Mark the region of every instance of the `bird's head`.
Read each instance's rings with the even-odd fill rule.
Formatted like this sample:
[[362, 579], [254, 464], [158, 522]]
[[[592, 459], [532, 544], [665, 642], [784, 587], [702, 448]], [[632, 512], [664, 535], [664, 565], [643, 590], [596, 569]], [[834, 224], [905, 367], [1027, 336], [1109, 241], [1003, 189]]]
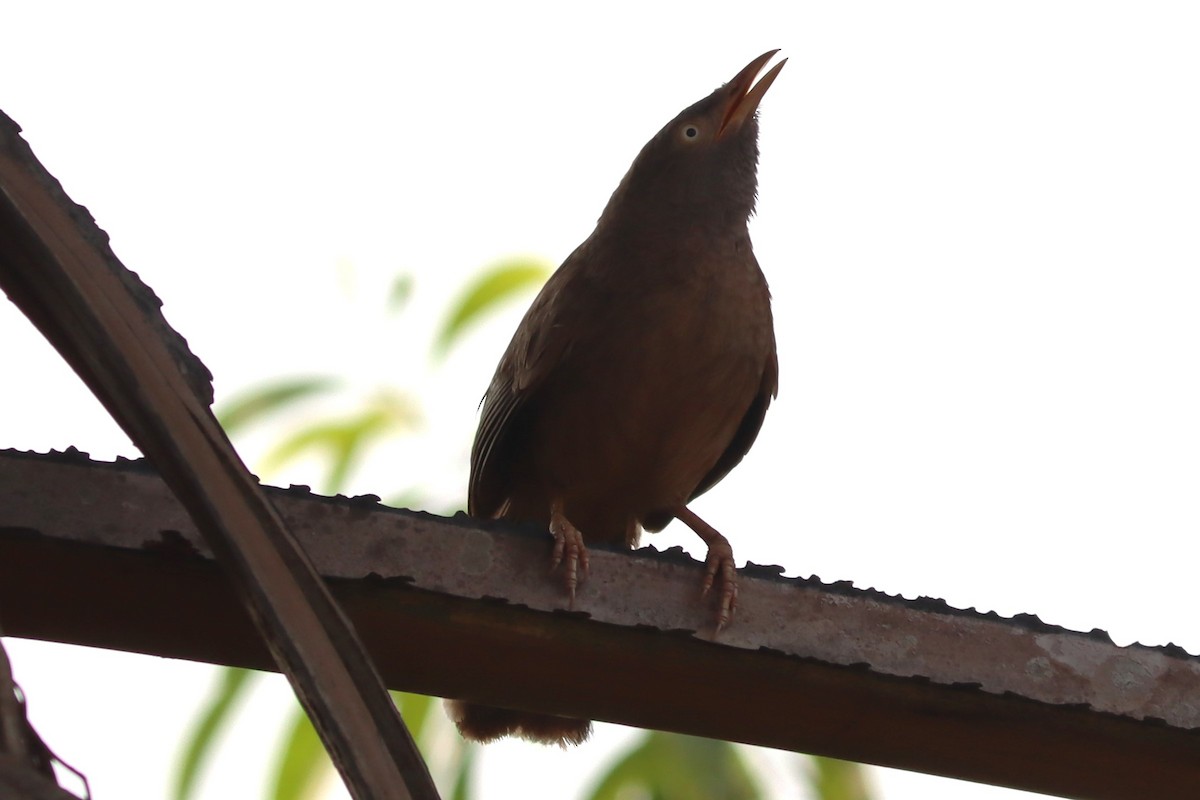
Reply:
[[744, 225], [754, 208], [757, 183], [758, 136], [757, 107], [786, 62], [784, 58], [754, 84], [755, 77], [779, 50], [773, 50], [753, 60], [726, 84], [677, 115], [643, 147], [608, 204], [600, 221], [618, 217], [624, 225], [673, 223], [706, 226]]

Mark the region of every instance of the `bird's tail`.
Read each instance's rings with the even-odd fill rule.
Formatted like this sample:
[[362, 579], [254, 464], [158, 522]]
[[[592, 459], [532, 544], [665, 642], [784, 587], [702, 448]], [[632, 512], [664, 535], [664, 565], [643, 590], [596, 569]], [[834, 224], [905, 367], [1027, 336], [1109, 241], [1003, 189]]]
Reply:
[[465, 738], [481, 742], [487, 742], [506, 736], [514, 736], [542, 744], [556, 744], [562, 747], [580, 744], [590, 736], [592, 725], [590, 721], [537, 713], [498, 708], [455, 700], [446, 700], [445, 704], [447, 712]]

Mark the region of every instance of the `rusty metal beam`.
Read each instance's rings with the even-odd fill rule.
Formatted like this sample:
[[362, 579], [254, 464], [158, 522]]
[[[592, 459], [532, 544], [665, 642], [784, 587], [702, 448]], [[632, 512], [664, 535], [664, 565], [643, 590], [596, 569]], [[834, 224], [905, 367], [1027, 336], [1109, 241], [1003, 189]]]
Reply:
[[[1103, 633], [1076, 633], [1024, 616], [1013, 619], [953, 609], [936, 600], [908, 601], [843, 585], [781, 578], [773, 567], [742, 570], [738, 617], [716, 641], [699, 628], [710, 616], [696, 598], [699, 565], [679, 553], [597, 551], [574, 611], [566, 611], [558, 582], [545, 575], [548, 541], [540, 532], [385, 508], [372, 499], [323, 498], [295, 489], [271, 491], [273, 501], [349, 613], [390, 687], [766, 745], [1071, 797], [1119, 800], [1160, 796], [1197, 796], [1200, 784], [1200, 662], [1177, 648], [1117, 647]], [[0, 615], [9, 634], [270, 670], [274, 664], [185, 513], [156, 475], [139, 462], [94, 463], [81, 454], [0, 454]]]

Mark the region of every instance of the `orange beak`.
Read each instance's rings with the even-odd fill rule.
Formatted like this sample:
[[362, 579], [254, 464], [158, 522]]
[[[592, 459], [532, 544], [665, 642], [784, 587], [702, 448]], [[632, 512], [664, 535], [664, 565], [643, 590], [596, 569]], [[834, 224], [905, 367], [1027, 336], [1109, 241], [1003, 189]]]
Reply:
[[722, 89], [728, 93], [727, 106], [717, 136], [719, 138], [725, 135], [727, 131], [736, 131], [753, 115], [766, 92], [787, 62], [786, 58], [779, 62], [754, 85], [753, 81], [759, 72], [779, 50], [778, 49], [767, 52], [755, 59], [744, 68]]

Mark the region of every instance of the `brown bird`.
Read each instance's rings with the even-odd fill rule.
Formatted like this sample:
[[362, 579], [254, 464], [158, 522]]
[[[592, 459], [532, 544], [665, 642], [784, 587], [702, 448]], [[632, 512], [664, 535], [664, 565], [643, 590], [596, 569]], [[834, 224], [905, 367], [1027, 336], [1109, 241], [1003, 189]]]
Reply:
[[[753, 80], [777, 51], [755, 58], [728, 83], [680, 113], [644, 146], [604, 209], [594, 231], [553, 274], [521, 321], [488, 387], [471, 458], [468, 511], [472, 516], [542, 523], [553, 536], [552, 570], [561, 567], [570, 600], [589, 569], [586, 544], [603, 543], [635, 547], [642, 528], [654, 532], [679, 518], [709, 546], [702, 593], [714, 592], [717, 630], [729, 622], [737, 600], [735, 565], [729, 541], [685, 506], [718, 482], [741, 460], [755, 440], [777, 388], [777, 358], [768, 286], [752, 251], [747, 225], [756, 201], [758, 105], [787, 60], [781, 61], [755, 85]], [[589, 721], [448, 701], [449, 712], [465, 737], [485, 741], [509, 734], [547, 743], [580, 743], [591, 732]]]

